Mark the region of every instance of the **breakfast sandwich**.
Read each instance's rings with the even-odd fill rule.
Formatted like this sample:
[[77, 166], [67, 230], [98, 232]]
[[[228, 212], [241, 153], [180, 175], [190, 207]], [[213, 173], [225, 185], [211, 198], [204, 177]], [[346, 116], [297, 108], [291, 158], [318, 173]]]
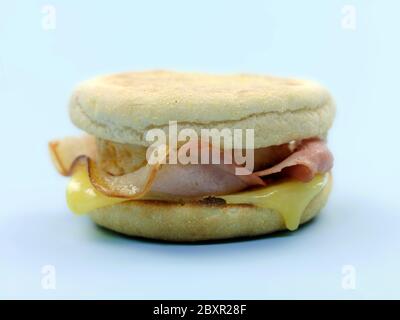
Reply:
[[52, 159], [59, 174], [70, 177], [67, 189], [67, 202], [70, 210], [78, 214], [87, 214], [96, 224], [126, 235], [171, 241], [198, 241], [262, 235], [281, 230], [294, 230], [317, 215], [325, 204], [331, 189], [333, 158], [326, 144], [327, 133], [333, 122], [335, 111], [334, 101], [327, 90], [313, 81], [256, 75], [215, 75], [161, 71], [123, 73], [98, 77], [82, 83], [75, 89], [70, 100], [69, 111], [73, 123], [86, 133], [81, 136], [54, 140], [48, 144]]

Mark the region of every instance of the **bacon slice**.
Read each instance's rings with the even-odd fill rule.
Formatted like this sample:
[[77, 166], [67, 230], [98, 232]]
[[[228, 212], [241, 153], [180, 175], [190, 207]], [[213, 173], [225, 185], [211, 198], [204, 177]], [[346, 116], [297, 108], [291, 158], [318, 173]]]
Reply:
[[324, 173], [329, 171], [333, 165], [333, 157], [331, 153], [328, 149], [325, 142], [319, 139], [308, 139], [302, 141], [296, 148], [293, 153], [281, 162], [267, 169], [255, 172], [256, 175], [262, 177], [278, 173], [283, 173], [289, 176], [304, 182], [310, 181], [318, 173]]

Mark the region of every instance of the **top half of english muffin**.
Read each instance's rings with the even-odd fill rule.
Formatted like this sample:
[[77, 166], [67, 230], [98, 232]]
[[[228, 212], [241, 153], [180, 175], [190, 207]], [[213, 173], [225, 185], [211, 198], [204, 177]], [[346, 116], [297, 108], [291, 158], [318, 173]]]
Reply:
[[149, 71], [147, 72], [132, 72], [101, 76], [82, 83], [75, 89], [70, 101], [70, 113], [73, 123], [88, 133], [103, 139], [121, 143], [146, 146], [152, 144], [145, 139], [146, 130], [157, 128], [164, 129], [167, 134], [169, 121], [177, 121], [179, 127], [195, 129], [199, 135], [201, 128], [222, 128], [255, 129], [255, 149], [311, 137], [324, 137], [331, 125], [335, 114], [335, 104], [328, 91], [317, 83], [308, 80], [290, 79], [267, 76], [242, 74], [232, 75], [214, 75], [195, 73], [186, 73], [166, 71]]

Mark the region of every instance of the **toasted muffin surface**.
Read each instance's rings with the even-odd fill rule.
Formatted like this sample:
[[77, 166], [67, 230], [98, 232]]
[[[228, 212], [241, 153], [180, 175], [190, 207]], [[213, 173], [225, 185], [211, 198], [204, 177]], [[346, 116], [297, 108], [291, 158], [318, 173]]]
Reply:
[[178, 122], [178, 128], [193, 128], [199, 135], [202, 128], [222, 128], [255, 129], [255, 149], [311, 137], [324, 137], [332, 123], [335, 111], [334, 103], [328, 91], [317, 83], [305, 80], [289, 79], [255, 75], [215, 75], [161, 71], [124, 73], [98, 77], [80, 84], [73, 93], [70, 102], [70, 114], [73, 122], [80, 128], [97, 137], [115, 142], [146, 146], [152, 144], [145, 139], [146, 131], [156, 128], [163, 129], [167, 134], [169, 121], [173, 120]]

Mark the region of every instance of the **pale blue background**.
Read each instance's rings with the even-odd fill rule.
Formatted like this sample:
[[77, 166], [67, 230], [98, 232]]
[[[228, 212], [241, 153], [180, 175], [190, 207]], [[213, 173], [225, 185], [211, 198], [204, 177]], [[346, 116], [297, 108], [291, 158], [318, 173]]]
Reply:
[[[399, 151], [399, 59], [400, 54], [398, 13], [400, 6], [398, 1], [293, 1], [73, 1], [8, 1], [0, 0], [0, 135], [1, 139], [0, 282], [0, 298], [313, 298], [400, 298]], [[70, 92], [77, 82], [98, 74], [149, 68], [165, 68], [217, 72], [252, 72], [305, 77], [319, 80], [330, 88], [337, 101], [338, 111], [335, 124], [330, 134], [329, 144], [335, 155], [335, 187], [329, 203], [319, 218], [295, 233], [285, 233], [252, 241], [199, 245], [165, 244], [125, 238], [97, 228], [85, 217], [76, 217], [68, 211], [63, 197], [67, 180], [58, 176], [50, 163], [46, 148], [47, 140], [79, 132], [69, 122], [66, 106]], [[57, 274], [57, 290], [43, 290], [41, 286], [41, 267], [47, 264], [55, 265]], [[357, 12], [357, 30], [346, 30], [341, 27], [342, 7], [347, 4], [355, 5]], [[48, 3], [54, 5], [57, 11], [56, 30], [43, 31], [41, 8]], [[341, 287], [342, 265], [352, 264], [357, 270], [356, 290], [345, 290]]]

